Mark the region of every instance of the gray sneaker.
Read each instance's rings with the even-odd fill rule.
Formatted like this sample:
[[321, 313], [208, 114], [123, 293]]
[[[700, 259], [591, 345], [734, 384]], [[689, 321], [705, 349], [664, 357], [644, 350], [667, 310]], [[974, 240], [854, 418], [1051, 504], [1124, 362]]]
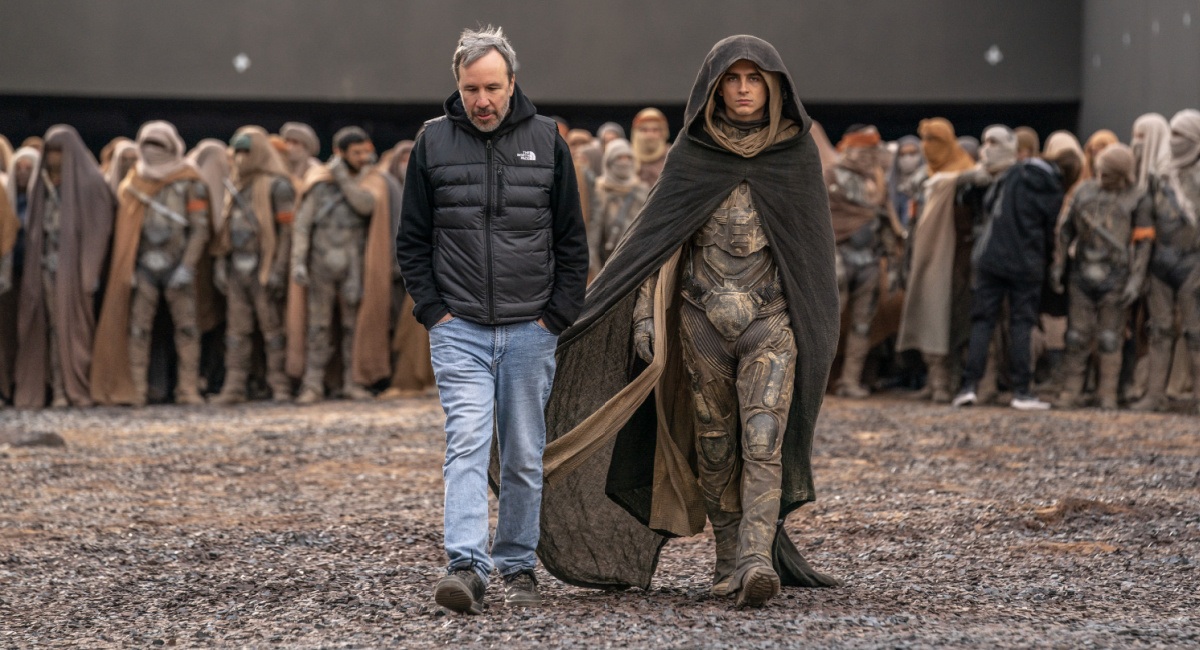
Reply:
[[516, 607], [528, 607], [541, 605], [542, 600], [538, 590], [538, 584], [533, 570], [528, 569], [504, 576], [505, 604]]
[[449, 574], [439, 580], [434, 591], [435, 603], [458, 613], [475, 614], [482, 614], [482, 602], [485, 591], [485, 585], [477, 572], [470, 566], [451, 570]]

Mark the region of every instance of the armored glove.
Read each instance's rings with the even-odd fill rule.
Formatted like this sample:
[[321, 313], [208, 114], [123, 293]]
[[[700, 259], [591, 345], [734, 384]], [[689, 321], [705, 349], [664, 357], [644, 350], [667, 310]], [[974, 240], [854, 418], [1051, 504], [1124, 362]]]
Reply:
[[295, 283], [303, 287], [307, 287], [309, 283], [309, 278], [306, 265], [298, 264], [292, 269], [292, 278]]
[[654, 322], [653, 318], [644, 318], [636, 323], [634, 327], [633, 337], [637, 353], [646, 363], [651, 363], [653, 359], [654, 331]]
[[187, 287], [193, 284], [194, 280], [194, 272], [190, 268], [181, 265], [174, 271], [168, 281], [168, 288], [177, 289]]
[[1127, 308], [1137, 301], [1141, 294], [1142, 283], [1139, 278], [1130, 278], [1127, 282], [1120, 299], [1122, 307]]

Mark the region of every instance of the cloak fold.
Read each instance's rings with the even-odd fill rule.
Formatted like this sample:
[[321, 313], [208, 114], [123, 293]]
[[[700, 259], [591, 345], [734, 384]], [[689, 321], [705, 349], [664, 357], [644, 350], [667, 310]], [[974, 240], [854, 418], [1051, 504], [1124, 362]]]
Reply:
[[[58, 124], [46, 133], [46, 142], [62, 149], [58, 264], [54, 296], [45, 296], [42, 273], [44, 238], [43, 220], [46, 208], [46, 180], [42, 172], [42, 158], [34, 170], [34, 180], [30, 185], [24, 265], [20, 294], [14, 404], [22, 408], [42, 408], [49, 380], [49, 354], [58, 355], [63, 374], [64, 389], [70, 402], [76, 405], [91, 405], [90, 376], [94, 370], [92, 348], [96, 328], [95, 295], [100, 285], [114, 220], [115, 200], [94, 158], [73, 127]], [[58, 318], [58, 349], [49, 349], [47, 301], [53, 301]]]
[[[133, 278], [146, 206], [139, 200], [128, 195], [119, 205], [112, 243], [111, 268], [93, 348], [93, 361], [91, 369], [91, 397], [97, 404], [106, 405], [132, 404], [138, 399], [133, 383], [129, 355], [129, 323]], [[121, 185], [122, 194], [126, 186], [130, 186], [149, 196], [154, 196], [167, 185], [182, 180], [203, 180], [195, 168], [189, 165], [160, 180], [150, 180], [138, 174], [131, 174]]]
[[[689, 535], [702, 531], [705, 518], [695, 474], [691, 397], [683, 377], [678, 333], [675, 257], [739, 183], [747, 183], [780, 274], [798, 349], [795, 390], [783, 443], [783, 473], [780, 518], [814, 498], [811, 461], [812, 436], [838, 337], [838, 297], [834, 268], [834, 239], [819, 153], [791, 78], [773, 47], [755, 37], [737, 36], [718, 43], [705, 61], [688, 104], [686, 122], [645, 205], [589, 290], [582, 316], [560, 337], [554, 386], [546, 411], [547, 441], [539, 556], [548, 570], [562, 581], [583, 586], [649, 586], [666, 536]], [[703, 128], [702, 112], [721, 74], [739, 59], [749, 59], [763, 70], [781, 75], [784, 117], [797, 123], [800, 133], [770, 146], [748, 159], [717, 146]], [[656, 358], [648, 366], [637, 356], [632, 342], [633, 310], [637, 290], [654, 271], [659, 271], [656, 329]], [[775, 545], [776, 565], [784, 584], [837, 584], [833, 579], [810, 570], [780, 526]]]
[[936, 174], [927, 181], [927, 202], [910, 235], [912, 258], [897, 342], [897, 351], [913, 349], [929, 354], [946, 355], [950, 350], [954, 274], [957, 234], [954, 216], [957, 172], [942, 172]]
[[[387, 182], [377, 169], [372, 169], [359, 183], [362, 188], [370, 192], [374, 198], [374, 209], [369, 221], [364, 253], [363, 294], [356, 318], [354, 347], [351, 361], [354, 381], [366, 387], [391, 376], [390, 341], [391, 290], [393, 261], [390, 245], [392, 230], [392, 207]], [[305, 346], [307, 326], [307, 290], [292, 282], [289, 286], [286, 327], [288, 342], [287, 372], [293, 376], [302, 376], [305, 368]], [[309, 169], [299, 201], [318, 183], [335, 181], [332, 175], [324, 165]]]

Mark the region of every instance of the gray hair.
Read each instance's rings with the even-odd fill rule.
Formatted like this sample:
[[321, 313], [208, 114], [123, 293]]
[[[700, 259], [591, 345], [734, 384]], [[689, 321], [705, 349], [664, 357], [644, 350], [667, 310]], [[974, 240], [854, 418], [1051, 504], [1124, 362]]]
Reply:
[[486, 55], [492, 50], [499, 52], [505, 61], [509, 78], [512, 78], [518, 66], [515, 53], [510, 43], [504, 35], [501, 27], [488, 26], [479, 30], [465, 29], [461, 35], [454, 53], [452, 63], [452, 71], [457, 82], [462, 66], [469, 65]]

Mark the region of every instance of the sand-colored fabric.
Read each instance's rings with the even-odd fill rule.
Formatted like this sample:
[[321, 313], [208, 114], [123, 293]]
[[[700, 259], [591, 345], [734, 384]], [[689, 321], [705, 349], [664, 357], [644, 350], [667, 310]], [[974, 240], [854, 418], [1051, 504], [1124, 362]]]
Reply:
[[152, 180], [135, 173], [122, 183], [114, 232], [109, 277], [95, 339], [91, 372], [91, 396], [98, 405], [118, 405], [135, 403], [139, 397], [134, 387], [129, 356], [129, 324], [132, 284], [146, 205], [124, 189], [131, 187], [149, 196], [154, 196], [168, 184], [182, 180], [202, 180], [198, 171], [188, 163], [173, 174], [158, 180]]
[[1119, 138], [1111, 131], [1106, 129], [1102, 129], [1092, 134], [1083, 146], [1084, 156], [1084, 168], [1081, 180], [1084, 180], [1096, 177], [1096, 156], [1109, 145], [1119, 142]]
[[[10, 161], [10, 168], [14, 168], [21, 161], [28, 161], [34, 171], [39, 167], [41, 156], [39, 151], [31, 147], [22, 147], [15, 152]], [[15, 173], [8, 173], [6, 189], [10, 206], [15, 210], [17, 198], [19, 194], [28, 190], [28, 186], [24, 188], [18, 187], [17, 178]], [[29, 186], [37, 178], [31, 173]]]
[[1169, 143], [1171, 129], [1165, 117], [1157, 113], [1148, 113], [1140, 116], [1134, 121], [1131, 137], [1131, 144], [1138, 139], [1139, 133], [1144, 141], [1137, 171], [1137, 187], [1140, 194], [1148, 191], [1151, 179], [1166, 172], [1171, 160], [1171, 155]]
[[116, 154], [117, 147], [123, 144], [133, 144], [132, 140], [124, 136], [117, 136], [108, 142], [101, 150], [99, 158], [99, 165], [101, 173], [107, 177], [107, 173]]
[[12, 251], [16, 244], [18, 233], [21, 228], [21, 224], [9, 199], [7, 190], [0, 186], [0, 257], [7, 255]]
[[911, 267], [897, 341], [897, 351], [915, 349], [927, 354], [944, 355], [949, 353], [951, 331], [953, 271], [957, 238], [954, 217], [957, 172], [940, 172], [926, 181], [927, 198], [924, 209], [911, 232]]
[[[367, 239], [364, 252], [363, 293], [356, 319], [354, 343], [351, 362], [354, 382], [368, 386], [391, 375], [390, 330], [392, 268], [393, 264], [390, 196], [387, 183], [378, 169], [372, 168], [358, 182], [362, 188], [370, 192], [374, 198], [374, 208], [367, 230]], [[288, 341], [287, 372], [294, 377], [304, 374], [304, 344], [307, 328], [307, 291], [293, 283], [289, 288], [286, 326]], [[322, 165], [311, 169], [306, 176], [300, 195], [300, 202], [318, 183], [335, 181], [328, 168]]]
[[[252, 125], [239, 128], [234, 138], [245, 135], [250, 138], [251, 143], [245, 162], [233, 172], [232, 184], [240, 191], [251, 185], [251, 205], [258, 223], [258, 240], [260, 247], [259, 280], [263, 287], [267, 284], [273, 264], [276, 245], [275, 211], [272, 200], [272, 186], [278, 177], [291, 182], [291, 177], [283, 161], [271, 145], [268, 133], [261, 127]], [[214, 228], [217, 232], [213, 254], [220, 256], [228, 255], [232, 248], [230, 241], [229, 216], [234, 204], [234, 196], [228, 195], [225, 199], [219, 228]]]
[[930, 177], [942, 172], [955, 172], [964, 171], [974, 166], [975, 162], [957, 141], [952, 123], [943, 118], [930, 118], [919, 122], [918, 133], [922, 142], [922, 150], [927, 163], [927, 170]]
[[[1102, 176], [1106, 172], [1120, 175], [1125, 181], [1125, 187], [1133, 186], [1136, 182], [1136, 162], [1132, 149], [1124, 144], [1117, 143], [1106, 147], [1097, 157], [1096, 162], [1098, 175]], [[1107, 188], [1119, 191], [1125, 188]]]
[[120, 168], [120, 160], [127, 152], [132, 151], [137, 154], [137, 145], [132, 141], [122, 137], [114, 146], [109, 164], [104, 170], [105, 179], [115, 196], [121, 184], [129, 174], [136, 166], [129, 168], [122, 174]]
[[7, 173], [11, 173], [11, 163], [14, 153], [14, 149], [10, 141], [4, 136], [0, 134], [0, 172]]
[[[210, 210], [208, 239], [210, 252], [225, 213], [223, 207], [229, 198], [225, 183], [230, 175], [230, 166], [225, 143], [215, 139], [207, 138], [198, 143], [186, 156], [186, 161], [196, 168], [208, 191]], [[195, 285], [197, 324], [201, 332], [210, 332], [225, 320], [225, 300], [216, 290], [213, 281], [213, 258], [207, 254], [201, 256], [195, 271], [196, 281]]]
[[1018, 154], [1028, 157], [1035, 157], [1040, 156], [1040, 139], [1037, 133], [1033, 128], [1026, 126], [1018, 126], [1014, 130], [1018, 143]]
[[411, 395], [422, 395], [435, 384], [431, 356], [429, 336], [427, 331], [413, 315], [414, 302], [411, 296], [406, 296], [400, 311], [392, 339], [392, 351], [395, 357], [392, 379], [390, 387]]
[[[60, 200], [58, 266], [55, 282], [55, 295], [45, 295], [43, 279], [44, 217], [47, 207], [46, 175], [37, 166], [30, 188], [24, 264], [18, 320], [18, 348], [14, 403], [23, 409], [44, 407], [49, 368], [49, 355], [57, 355], [62, 369], [64, 390], [71, 404], [91, 405], [89, 378], [92, 368], [92, 344], [95, 331], [95, 294], [101, 279], [114, 217], [115, 201], [92, 155], [75, 129], [67, 125], [56, 125], [46, 132], [45, 141], [62, 152], [61, 185], [57, 190]], [[57, 349], [50, 349], [47, 323], [50, 300], [57, 316]]]
[[1173, 116], [1169, 124], [1173, 135], [1178, 134], [1187, 140], [1191, 146], [1179, 156], [1172, 152], [1172, 157], [1165, 174], [1167, 183], [1173, 191], [1175, 199], [1186, 221], [1194, 227], [1198, 222], [1197, 208], [1188, 191], [1186, 191], [1180, 179], [1181, 170], [1194, 166], [1200, 158], [1200, 111], [1193, 109], [1184, 109]]
[[[668, 147], [666, 142], [669, 138], [669, 124], [664, 114], [656, 108], [648, 107], [638, 112], [633, 121], [633, 134], [631, 140], [634, 151], [635, 159], [640, 169], [641, 165], [661, 160], [666, 155]], [[648, 140], [638, 134], [637, 125], [650, 121], [662, 123], [664, 133], [664, 139]]]
[[[184, 156], [186, 149], [184, 142], [173, 125], [164, 121], [151, 121], [141, 126], [136, 140], [139, 148], [139, 161], [136, 167], [138, 175], [147, 180], [161, 180], [169, 176], [174, 176], [191, 165]], [[160, 160], [155, 154], [147, 155], [147, 147], [153, 143], [165, 148], [165, 154]]]

